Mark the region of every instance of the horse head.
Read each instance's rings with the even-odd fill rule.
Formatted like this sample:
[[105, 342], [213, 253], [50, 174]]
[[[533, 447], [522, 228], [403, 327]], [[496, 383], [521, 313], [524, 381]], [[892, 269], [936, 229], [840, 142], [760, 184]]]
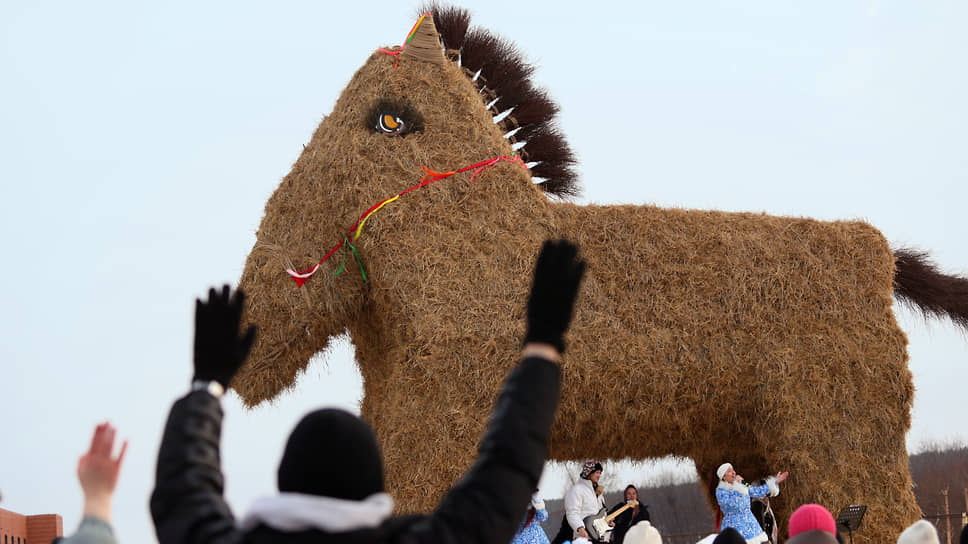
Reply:
[[[466, 221], [476, 204], [480, 213], [488, 213], [489, 199], [469, 198], [474, 192], [499, 191], [498, 200], [546, 202], [540, 191], [563, 197], [576, 191], [572, 154], [553, 125], [557, 107], [527, 79], [532, 70], [512, 47], [481, 30], [468, 31], [469, 14], [459, 9], [445, 9], [422, 15], [402, 46], [377, 49], [356, 73], [268, 202], [239, 286], [249, 295], [245, 320], [260, 330], [249, 361], [232, 384], [248, 406], [271, 399], [293, 384], [314, 353], [325, 349], [331, 338], [347, 330], [378, 331], [376, 323], [354, 327], [373, 316], [367, 310], [374, 296], [383, 297], [391, 273], [406, 272], [407, 264], [389, 250], [400, 231], [427, 228], [412, 219], [418, 217], [453, 218], [457, 209]], [[502, 181], [482, 186], [484, 170], [500, 170]]]

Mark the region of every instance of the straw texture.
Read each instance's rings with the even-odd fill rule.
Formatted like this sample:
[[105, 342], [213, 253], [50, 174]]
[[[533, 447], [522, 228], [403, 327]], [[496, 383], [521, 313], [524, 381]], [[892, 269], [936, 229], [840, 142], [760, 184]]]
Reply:
[[[639, 206], [581, 206], [549, 200], [522, 165], [502, 161], [476, 174], [457, 174], [400, 197], [370, 217], [355, 245], [369, 280], [364, 281], [351, 253], [336, 252], [301, 289], [283, 270], [310, 267], [341, 240], [365, 210], [417, 183], [429, 168], [442, 173], [513, 152], [504, 126], [494, 124], [484, 88], [529, 104], [513, 122], [529, 129], [530, 137], [563, 144], [551, 121], [558, 108], [526, 81], [531, 70], [520, 63], [491, 63], [481, 51], [504, 50], [503, 60], [518, 58], [484, 31], [468, 30], [466, 12], [448, 7], [437, 21], [449, 59], [440, 64], [375, 52], [353, 77], [269, 202], [240, 282], [249, 299], [245, 320], [260, 327], [251, 358], [232, 386], [249, 406], [272, 399], [292, 386], [311, 358], [334, 337], [349, 332], [364, 381], [363, 417], [373, 425], [384, 450], [388, 488], [405, 511], [430, 510], [471, 463], [501, 382], [517, 360], [534, 257], [544, 238], [565, 236], [579, 244], [589, 267], [569, 336], [563, 395], [549, 448], [552, 459], [645, 458], [674, 454], [691, 457], [704, 477], [726, 459], [750, 477], [784, 469], [792, 473], [773, 505], [782, 523], [798, 504], [819, 503], [834, 511], [847, 504], [868, 504], [865, 526], [855, 542], [885, 542], [918, 518], [904, 447], [914, 389], [902, 334], [891, 312], [896, 258], [880, 233], [865, 223]], [[421, 116], [423, 132], [390, 137], [370, 127], [374, 104], [398, 104]], [[569, 150], [565, 145], [539, 152], [559, 174], [552, 184], [562, 197], [576, 192]], [[468, 76], [483, 75], [486, 86]]]

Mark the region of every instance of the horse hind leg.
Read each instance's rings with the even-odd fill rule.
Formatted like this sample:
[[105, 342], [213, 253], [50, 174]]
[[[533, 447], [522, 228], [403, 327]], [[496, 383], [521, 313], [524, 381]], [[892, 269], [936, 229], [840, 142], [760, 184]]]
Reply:
[[[825, 506], [836, 517], [842, 508], [849, 505], [867, 505], [867, 511], [861, 528], [853, 537], [855, 544], [893, 542], [901, 530], [921, 517], [912, 489], [905, 442], [909, 421], [910, 398], [913, 393], [909, 372], [907, 381], [895, 379], [900, 375], [889, 371], [891, 364], [882, 360], [880, 372], [871, 373], [855, 364], [840, 373], [834, 368], [827, 368], [827, 376], [808, 387], [805, 375], [781, 385], [774, 382], [765, 412], [763, 431], [758, 437], [769, 471], [789, 470], [790, 476], [781, 486], [781, 495], [771, 502], [780, 528], [781, 539], [786, 537], [788, 519], [796, 508], [809, 502]], [[899, 370], [904, 361], [895, 361]]]

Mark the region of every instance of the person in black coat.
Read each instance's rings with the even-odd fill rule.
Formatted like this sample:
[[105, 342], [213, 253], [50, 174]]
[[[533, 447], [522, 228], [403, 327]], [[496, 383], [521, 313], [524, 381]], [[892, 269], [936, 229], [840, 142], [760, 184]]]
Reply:
[[637, 488], [630, 484], [624, 489], [624, 501], [617, 504], [609, 510], [609, 514], [613, 513], [634, 500], [635, 505], [625, 510], [613, 519], [614, 525], [611, 544], [622, 544], [624, 540], [625, 535], [632, 526], [641, 521], [651, 521], [647, 506], [638, 502]]
[[393, 501], [384, 491], [382, 458], [372, 429], [358, 417], [340, 410], [319, 410], [306, 415], [290, 435], [278, 471], [279, 495], [256, 502], [247, 514], [237, 521], [224, 497], [219, 448], [222, 414], [219, 398], [245, 359], [257, 332], [252, 328], [239, 334], [244, 295], [225, 286], [220, 293], [212, 289], [206, 302], [197, 301], [193, 389], [173, 405], [163, 435], [150, 507], [159, 544], [366, 543], [509, 543], [539, 479], [547, 453], [547, 443], [560, 391], [560, 364], [566, 331], [585, 266], [573, 244], [546, 241], [537, 260], [527, 311], [528, 326], [523, 349], [523, 361], [509, 374], [479, 447], [478, 459], [461, 480], [445, 495], [435, 513], [392, 517]]

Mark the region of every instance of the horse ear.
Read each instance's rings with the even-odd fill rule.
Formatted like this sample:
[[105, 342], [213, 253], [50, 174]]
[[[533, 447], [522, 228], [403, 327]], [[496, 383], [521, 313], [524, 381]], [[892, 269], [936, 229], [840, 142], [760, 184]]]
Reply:
[[404, 46], [401, 56], [410, 58], [440, 64], [445, 61], [444, 50], [431, 13], [425, 13], [417, 23], [408, 42]]

